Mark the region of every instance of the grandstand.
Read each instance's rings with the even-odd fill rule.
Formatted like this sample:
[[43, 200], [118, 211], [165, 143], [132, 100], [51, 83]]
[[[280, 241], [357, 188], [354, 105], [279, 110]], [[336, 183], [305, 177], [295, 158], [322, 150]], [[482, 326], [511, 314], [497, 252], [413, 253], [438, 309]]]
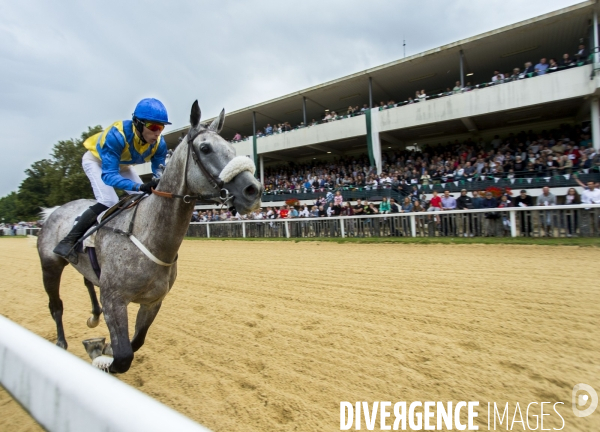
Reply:
[[[498, 134], [502, 139], [520, 137], [529, 142], [536, 137], [554, 141], [563, 139], [574, 146], [600, 149], [600, 78], [597, 74], [598, 52], [597, 3], [588, 1], [347, 76], [228, 113], [222, 136], [232, 141], [238, 155], [247, 155], [256, 161], [258, 177], [267, 188], [262, 201], [278, 205], [291, 196], [302, 201], [313, 200], [323, 192], [323, 188], [282, 187], [293, 176], [303, 182], [311, 166], [334, 166], [339, 177], [340, 167], [365, 166], [364, 172], [380, 176], [403, 176], [406, 169], [405, 163], [397, 164], [398, 159], [417, 158], [429, 151], [429, 156], [453, 142], [452, 151], [458, 152], [464, 146], [484, 150], [483, 156], [489, 158], [490, 150], [499, 150], [490, 144]], [[578, 170], [561, 168], [537, 175], [521, 171], [513, 174], [492, 172], [471, 179], [441, 176], [425, 185], [420, 181], [406, 182], [428, 195], [436, 187], [454, 192], [463, 188], [478, 190], [492, 184], [526, 189], [535, 197], [544, 185], [556, 187], [555, 194], [565, 194], [568, 187], [577, 185], [571, 175]], [[325, 188], [347, 188], [346, 198], [353, 199], [363, 196], [401, 196], [406, 190], [389, 185], [369, 186], [338, 181]], [[187, 126], [172, 131], [164, 136], [169, 147], [175, 147], [187, 130]], [[593, 163], [578, 173], [598, 181], [597, 167]], [[147, 163], [136, 168], [143, 177], [151, 174]], [[544, 71], [536, 70], [542, 59], [551, 65]], [[420, 177], [429, 166], [418, 166]]]

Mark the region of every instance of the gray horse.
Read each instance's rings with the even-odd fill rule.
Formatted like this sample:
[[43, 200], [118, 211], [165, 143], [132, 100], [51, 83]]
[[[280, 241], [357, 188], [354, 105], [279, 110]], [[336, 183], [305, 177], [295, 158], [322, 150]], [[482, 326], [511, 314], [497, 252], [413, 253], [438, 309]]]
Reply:
[[[129, 369], [136, 351], [143, 345], [147, 333], [161, 306], [163, 300], [174, 284], [177, 274], [177, 254], [190, 222], [196, 198], [206, 196], [219, 203], [219, 195], [225, 195], [242, 215], [259, 207], [262, 187], [254, 177], [254, 164], [248, 157], [236, 156], [233, 147], [219, 135], [224, 123], [224, 111], [206, 128], [200, 125], [200, 110], [196, 101], [191, 108], [191, 131], [172, 154], [156, 191], [173, 194], [173, 198], [152, 194], [140, 202], [132, 233], [153, 256], [167, 265], [160, 265], [152, 260], [126, 236], [115, 233], [113, 229], [128, 231], [134, 209], [125, 210], [96, 233], [95, 247], [102, 274], [98, 279], [86, 254], [80, 254], [78, 264], [74, 266], [83, 276], [92, 301], [92, 316], [88, 321], [88, 327], [95, 327], [103, 311], [108, 326], [114, 358], [109, 370], [113, 373], [123, 373]], [[59, 293], [61, 275], [68, 262], [52, 252], [57, 243], [68, 233], [76, 217], [96, 202], [82, 199], [65, 204], [48, 215], [38, 239], [38, 250], [41, 260], [44, 287], [49, 297], [49, 308], [57, 327], [57, 346], [67, 349], [62, 321], [63, 306]], [[129, 341], [127, 306], [131, 302], [140, 304], [133, 339]], [[99, 286], [102, 309], [98, 303], [95, 286]]]

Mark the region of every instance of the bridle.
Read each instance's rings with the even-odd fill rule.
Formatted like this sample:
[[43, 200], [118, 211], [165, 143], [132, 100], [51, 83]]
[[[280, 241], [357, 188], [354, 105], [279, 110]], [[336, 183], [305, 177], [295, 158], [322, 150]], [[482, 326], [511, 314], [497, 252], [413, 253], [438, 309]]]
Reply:
[[193, 160], [214, 189], [218, 190], [218, 193], [204, 195], [200, 194], [196, 195], [179, 195], [167, 192], [163, 192], [152, 189], [152, 193], [162, 197], [169, 198], [182, 199], [184, 203], [188, 204], [195, 201], [199, 201], [204, 204], [213, 204], [217, 201], [223, 206], [228, 205], [235, 197], [224, 187], [224, 181], [218, 175], [214, 176], [204, 165], [201, 158], [197, 153], [193, 145], [193, 141], [204, 131], [201, 129], [196, 129], [192, 127], [186, 136], [186, 141], [188, 146], [184, 171], [184, 191], [187, 187], [188, 163], [191, 155]]

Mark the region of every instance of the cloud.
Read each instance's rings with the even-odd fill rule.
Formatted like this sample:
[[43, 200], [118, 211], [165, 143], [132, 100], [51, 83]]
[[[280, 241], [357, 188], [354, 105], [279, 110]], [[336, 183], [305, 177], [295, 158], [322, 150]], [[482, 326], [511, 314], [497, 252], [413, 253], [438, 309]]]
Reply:
[[57, 2], [27, 0], [20, 2], [3, 2], [0, 26], [0, 123], [3, 133], [3, 168], [0, 172], [0, 197], [16, 189], [24, 177], [24, 171], [34, 161], [48, 157], [53, 144], [59, 140], [77, 136], [93, 124], [107, 125], [118, 119], [129, 118], [138, 99], [151, 96], [164, 100], [175, 128], [187, 124], [191, 102], [198, 97], [205, 118], [215, 115], [224, 107], [231, 111], [400, 58], [403, 54], [402, 39], [407, 41], [406, 53], [410, 55], [576, 3], [568, 0], [531, 0], [527, 2], [512, 0], [477, 2], [461, 0], [450, 2], [431, 0], [412, 1], [352, 0], [326, 2], [234, 1], [206, 2], [189, 1], [79, 2], [72, 0]]

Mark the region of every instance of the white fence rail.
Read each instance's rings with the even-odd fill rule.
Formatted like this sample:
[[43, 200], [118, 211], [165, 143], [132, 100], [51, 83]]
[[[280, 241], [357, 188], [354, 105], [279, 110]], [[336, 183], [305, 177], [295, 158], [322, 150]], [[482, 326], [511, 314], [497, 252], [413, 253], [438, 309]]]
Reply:
[[412, 237], [461, 236], [476, 237], [485, 236], [572, 237], [570, 236], [593, 237], [600, 236], [600, 204], [583, 204], [577, 205], [494, 208], [432, 212], [421, 212], [312, 218], [221, 221], [217, 222], [192, 222], [186, 234], [191, 237], [236, 238], [303, 237], [365, 237], [398, 236]]
[[113, 377], [104, 373], [0, 315], [0, 383], [45, 430], [52, 432], [82, 431], [91, 432], [132, 432], [171, 431], [208, 432], [206, 428]]

